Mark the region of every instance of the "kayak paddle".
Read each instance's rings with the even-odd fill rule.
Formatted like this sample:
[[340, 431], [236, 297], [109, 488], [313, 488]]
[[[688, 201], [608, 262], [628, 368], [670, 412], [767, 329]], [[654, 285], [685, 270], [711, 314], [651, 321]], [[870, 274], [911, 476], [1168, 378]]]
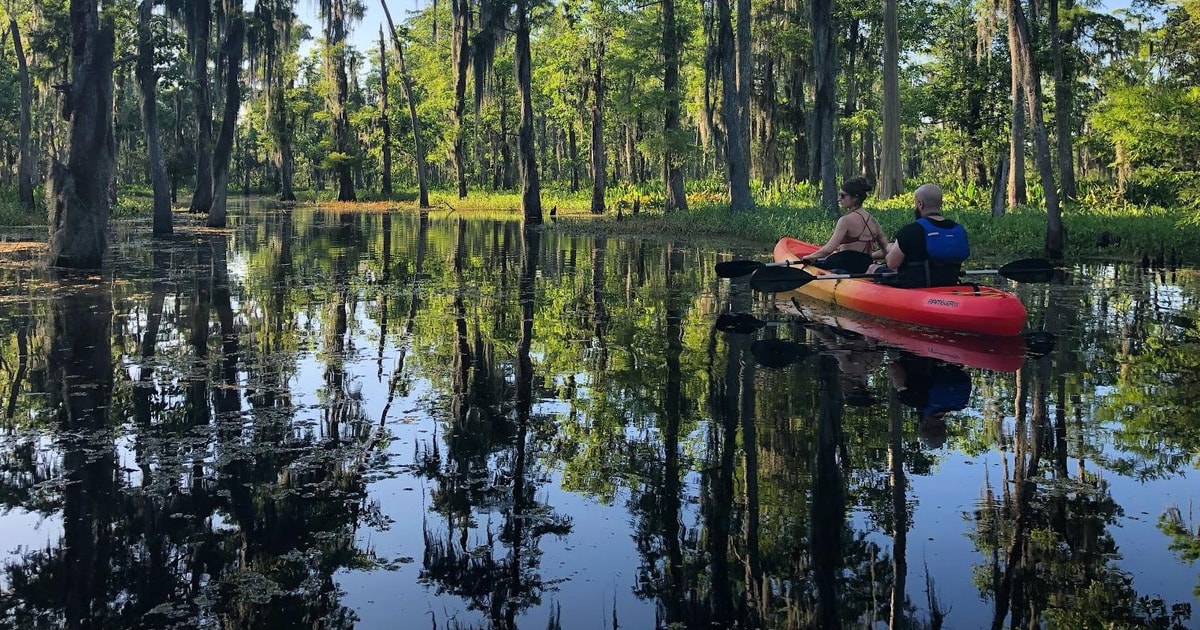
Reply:
[[[814, 280], [832, 280], [862, 278], [882, 278], [896, 275], [895, 272], [875, 274], [862, 273], [858, 274], [831, 274], [813, 275], [801, 269], [794, 269], [783, 267], [759, 269], [751, 279], [751, 287], [755, 290], [768, 293], [786, 292], [800, 287]], [[965, 270], [962, 275], [986, 275], [997, 274], [1014, 281], [1026, 283], [1039, 283], [1051, 281], [1055, 271], [1047, 259], [1031, 258], [1011, 262], [997, 269]]]
[[[716, 276], [723, 278], [733, 278], [747, 275], [761, 269], [769, 267], [786, 267], [794, 265], [806, 264], [795, 260], [781, 262], [767, 263], [751, 260], [732, 260], [715, 264]], [[839, 251], [821, 260], [819, 266], [826, 269], [846, 269], [851, 270], [860, 269], [865, 270], [872, 262], [871, 256], [867, 253], [855, 251]]]

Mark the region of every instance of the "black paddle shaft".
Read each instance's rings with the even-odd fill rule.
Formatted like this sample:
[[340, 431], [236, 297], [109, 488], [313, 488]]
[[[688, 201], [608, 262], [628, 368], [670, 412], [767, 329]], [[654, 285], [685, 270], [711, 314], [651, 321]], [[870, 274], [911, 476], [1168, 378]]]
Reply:
[[[779, 293], [796, 289], [814, 280], [833, 280], [859, 278], [877, 278], [895, 275], [894, 273], [870, 274], [831, 274], [813, 275], [803, 270], [783, 267], [771, 267], [757, 270], [751, 279], [751, 287], [755, 290], [768, 293]], [[997, 269], [969, 270], [963, 272], [963, 275], [984, 275], [997, 274], [1014, 281], [1025, 283], [1041, 283], [1048, 282], [1053, 278], [1055, 271], [1048, 260], [1035, 258], [1013, 261]]]
[[[715, 267], [717, 276], [723, 278], [734, 278], [744, 276], [765, 268], [784, 267], [803, 264], [798, 261], [787, 261], [775, 263], [764, 263], [752, 260], [743, 260], [739, 259], [717, 263]], [[858, 272], [865, 271], [872, 261], [871, 256], [867, 253], [855, 251], [841, 251], [833, 254], [819, 261], [818, 266], [824, 269], [840, 269], [852, 272]]]

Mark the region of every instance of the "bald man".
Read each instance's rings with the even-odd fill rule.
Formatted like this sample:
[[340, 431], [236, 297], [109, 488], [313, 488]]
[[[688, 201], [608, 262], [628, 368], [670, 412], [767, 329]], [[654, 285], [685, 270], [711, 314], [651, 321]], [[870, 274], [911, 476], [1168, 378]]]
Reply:
[[902, 227], [896, 234], [895, 240], [886, 257], [887, 267], [898, 274], [887, 283], [897, 286], [909, 288], [954, 285], [959, 283], [962, 262], [966, 260], [970, 252], [966, 231], [963, 227], [942, 215], [942, 190], [934, 184], [924, 184], [917, 189], [914, 196], [915, 210], [915, 221]]

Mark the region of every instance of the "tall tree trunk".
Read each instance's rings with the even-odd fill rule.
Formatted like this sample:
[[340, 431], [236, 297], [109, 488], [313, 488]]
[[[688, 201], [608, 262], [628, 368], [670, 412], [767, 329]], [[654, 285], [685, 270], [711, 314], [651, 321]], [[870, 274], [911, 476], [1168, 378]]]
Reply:
[[579, 191], [580, 183], [579, 154], [578, 141], [578, 132], [576, 127], [577, 121], [572, 121], [567, 130], [568, 154], [570, 177], [570, 183], [569, 188], [570, 192], [574, 193]]
[[765, 54], [761, 64], [762, 85], [757, 102], [757, 133], [753, 136], [758, 139], [759, 148], [756, 172], [764, 186], [775, 186], [780, 170], [778, 147], [778, 89], [776, 77], [778, 68], [781, 63], [777, 52]]
[[750, 187], [750, 176], [752, 161], [750, 142], [751, 137], [750, 132], [752, 85], [754, 64], [753, 45], [751, 38], [751, 26], [753, 19], [751, 9], [751, 0], [736, 0], [736, 13], [737, 27], [736, 31], [737, 85], [737, 111], [738, 127], [737, 152], [741, 157], [742, 163], [739, 169], [736, 198], [731, 190], [731, 196], [736, 202], [730, 205], [735, 209], [739, 208], [747, 210], [753, 209], [754, 203]]
[[[393, 194], [392, 183], [391, 140], [390, 114], [388, 110], [388, 73], [386, 47], [382, 27], [379, 33], [380, 106], [380, 121], [382, 136], [381, 152], [382, 156], [382, 181], [381, 194], [389, 199]], [[394, 35], [394, 29], [390, 22], [390, 15], [384, 2], [385, 13], [389, 20], [389, 29]]]
[[813, 57], [816, 70], [816, 95], [813, 112], [814, 119], [812, 128], [816, 152], [813, 166], [819, 168], [821, 184], [821, 207], [831, 214], [837, 214], [837, 197], [836, 166], [833, 148], [833, 118], [835, 113], [837, 88], [836, 81], [837, 59], [834, 28], [832, 18], [834, 0], [813, 0], [812, 10]]
[[[289, 132], [295, 120], [288, 111], [283, 97], [284, 93], [282, 84], [278, 89], [280, 106], [279, 121], [283, 133], [279, 143], [279, 163], [281, 188], [280, 193], [280, 200], [286, 202], [295, 202], [295, 178], [296, 168], [292, 140]], [[291, 87], [292, 82], [288, 81]]]
[[455, 85], [453, 117], [453, 150], [452, 154], [458, 187], [458, 197], [463, 200], [467, 195], [463, 129], [467, 75], [470, 58], [469, 49], [469, 34], [472, 14], [469, 0], [451, 0], [453, 22], [452, 53]]
[[18, 25], [15, 16], [10, 16], [9, 28], [13, 41], [20, 86], [19, 152], [17, 169], [18, 189], [18, 200], [21, 207], [29, 211], [35, 210], [34, 189], [34, 175], [35, 161], [32, 154], [31, 112], [32, 108], [32, 86]]
[[1025, 110], [1025, 94], [1019, 53], [1021, 42], [1014, 13], [1015, 8], [1019, 8], [1018, 0], [1007, 0], [1008, 28], [1008, 39], [1011, 63], [1011, 112], [1010, 143], [1008, 177], [1008, 207], [1013, 208], [1028, 203], [1026, 184], [1025, 151], [1024, 147], [1026, 131]]
[[1051, 152], [1043, 114], [1040, 75], [1036, 60], [1033, 56], [1032, 40], [1029, 31], [1029, 26], [1019, 0], [1009, 0], [1011, 15], [1015, 17], [1020, 46], [1018, 50], [1029, 115], [1032, 122], [1035, 147], [1035, 158], [1044, 192], [1047, 214], [1047, 227], [1044, 250], [1046, 257], [1052, 260], [1062, 260], [1066, 237], [1062, 220]]
[[353, 154], [351, 131], [348, 118], [347, 104], [349, 99], [349, 78], [347, 69], [345, 48], [347, 32], [347, 23], [350, 18], [346, 10], [347, 0], [332, 0], [326, 10], [325, 21], [325, 36], [327, 52], [327, 63], [334, 82], [334, 92], [327, 102], [333, 124], [333, 137], [334, 151], [340, 154], [335, 167], [338, 181], [338, 201], [357, 201], [352, 166], [348, 158]]
[[[718, 21], [718, 45], [722, 76], [722, 117], [726, 131], [725, 146], [725, 167], [731, 211], [747, 211], [754, 208], [749, 183], [750, 160], [749, 141], [749, 109], [747, 99], [749, 95], [749, 31], [748, 0], [737, 0], [738, 24], [736, 35], [733, 26], [732, 9], [728, 0], [717, 0]], [[743, 4], [747, 4], [746, 17], [743, 22]]]
[[998, 157], [996, 169], [992, 184], [991, 207], [991, 216], [998, 217], [1005, 215], [1006, 203], [1006, 195], [1009, 166], [1009, 157], [1002, 149]]
[[138, 51], [136, 74], [140, 89], [143, 126], [149, 164], [153, 194], [153, 234], [158, 235], [168, 235], [173, 233], [173, 218], [170, 201], [170, 188], [160, 144], [157, 116], [157, 106], [156, 87], [158, 75], [153, 66], [154, 49], [150, 22], [152, 16], [153, 0], [142, 0], [139, 7], [137, 32], [138, 36]]
[[605, 202], [607, 179], [607, 164], [604, 134], [604, 97], [605, 87], [603, 71], [603, 63], [605, 43], [600, 41], [598, 54], [593, 57], [594, 66], [592, 78], [592, 89], [593, 101], [590, 107], [591, 119], [591, 155], [592, 189], [590, 209], [592, 214], [602, 214], [605, 210]]
[[679, 80], [680, 50], [679, 26], [675, 14], [675, 0], [663, 0], [662, 5], [663, 33], [662, 48], [664, 63], [664, 79], [663, 86], [665, 97], [664, 151], [663, 162], [665, 193], [664, 211], [669, 213], [675, 210], [687, 211], [687, 204], [680, 152], [676, 148], [677, 143], [681, 144]]
[[1051, 47], [1054, 68], [1055, 128], [1058, 172], [1062, 199], [1067, 202], [1075, 199], [1077, 192], [1077, 187], [1074, 166], [1074, 157], [1072, 125], [1073, 107], [1073, 83], [1074, 79], [1073, 64], [1074, 35], [1072, 10], [1073, 0], [1062, 0], [1062, 8], [1069, 14], [1064, 20], [1060, 15], [1060, 0], [1050, 0], [1049, 13], [1051, 32]]
[[214, 169], [213, 186], [213, 202], [205, 224], [209, 227], [225, 227], [227, 223], [226, 205], [228, 193], [229, 172], [238, 112], [241, 106], [239, 79], [245, 32], [245, 21], [242, 15], [240, 1], [229, 8], [227, 33], [221, 56], [225, 63], [224, 74], [225, 81], [224, 112], [213, 158]]
[[501, 94], [499, 106], [499, 130], [495, 138], [495, 143], [499, 147], [500, 161], [497, 167], [499, 186], [504, 190], [511, 190], [515, 188], [516, 172], [518, 167], [514, 167], [511, 145], [509, 141], [510, 135], [509, 116], [510, 104], [507, 97], [508, 91], [508, 77], [505, 75], [499, 78], [499, 90]]
[[798, 184], [808, 180], [811, 170], [810, 159], [808, 108], [805, 101], [805, 88], [807, 81], [807, 71], [804, 63], [805, 55], [794, 53], [789, 89], [789, 118], [794, 139], [791, 164], [793, 183]]
[[[847, 36], [847, 65], [844, 73], [846, 88], [846, 96], [843, 108], [842, 120], [849, 120], [857, 109], [857, 102], [859, 87], [859, 82], [856, 71], [856, 64], [862, 39], [859, 26], [861, 22], [856, 18], [851, 18], [849, 22]], [[842, 125], [840, 129], [842, 136], [841, 140], [842, 148], [842, 175], [845, 180], [855, 176], [857, 161], [853, 148], [853, 128], [849, 125]]]
[[396, 49], [401, 86], [407, 103], [413, 135], [414, 149], [414, 157], [419, 193], [418, 206], [423, 209], [430, 207], [427, 178], [427, 170], [426, 157], [420, 122], [416, 107], [414, 92], [411, 79], [407, 71], [402, 43], [397, 34], [389, 11], [385, 1], [381, 0], [392, 37], [393, 44]]
[[195, 157], [196, 164], [195, 187], [189, 208], [190, 213], [208, 213], [212, 204], [213, 177], [212, 172], [212, 107], [209, 91], [208, 63], [211, 22], [211, 3], [206, 0], [194, 0], [191, 4], [191, 12], [187, 27], [192, 53], [192, 68], [195, 132]]
[[112, 181], [115, 158], [115, 146], [112, 127], [113, 87], [112, 83], [114, 34], [111, 23], [100, 24], [97, 0], [70, 0], [71, 46], [71, 82], [64, 106], [64, 115], [70, 126], [66, 165], [56, 160], [53, 164], [47, 194], [49, 210], [49, 248], [48, 261], [51, 266], [80, 269], [98, 269], [102, 266], [107, 244], [107, 231], [110, 207], [109, 187]]
[[[861, 140], [862, 148], [862, 172], [868, 181], [878, 181], [879, 173], [877, 166], [878, 157], [876, 153], [876, 148], [874, 130], [870, 125], [864, 129]], [[866, 104], [868, 108], [872, 104]]]
[[883, 201], [902, 194], [904, 185], [901, 158], [901, 128], [899, 93], [899, 46], [897, 4], [897, 0], [885, 0], [884, 21], [884, 39], [882, 73], [883, 91], [882, 140], [880, 160], [880, 177], [876, 196]]
[[271, 191], [278, 194], [281, 201], [295, 202], [294, 177], [295, 168], [291, 142], [291, 136], [295, 130], [291, 128], [285, 97], [285, 91], [292, 81], [285, 75], [283, 64], [296, 14], [292, 11], [294, 0], [259, 0], [256, 5], [256, 19], [269, 18], [269, 25], [262, 29], [258, 48], [264, 58], [261, 63], [253, 64], [262, 68], [262, 81], [265, 91], [265, 106], [264, 119], [267, 135], [272, 140], [268, 160], [271, 168], [266, 179], [271, 182]]
[[515, 71], [521, 102], [521, 120], [518, 138], [520, 171], [522, 180], [521, 208], [524, 221], [530, 225], [537, 225], [543, 222], [540, 194], [540, 188], [533, 123], [531, 72], [532, 68], [530, 42], [529, 6], [526, 0], [518, 0], [515, 6], [516, 14], [515, 51]]

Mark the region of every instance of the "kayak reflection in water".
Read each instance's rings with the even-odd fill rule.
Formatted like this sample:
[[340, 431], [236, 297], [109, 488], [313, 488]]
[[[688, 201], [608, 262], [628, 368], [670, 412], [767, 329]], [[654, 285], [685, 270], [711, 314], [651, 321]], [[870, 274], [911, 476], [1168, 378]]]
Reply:
[[946, 426], [945, 415], [949, 412], [963, 409], [968, 405], [972, 387], [970, 376], [959, 366], [934, 359], [904, 353], [888, 366], [889, 377], [898, 399], [904, 404], [917, 410], [920, 415], [917, 428], [919, 440], [924, 448], [940, 449], [946, 440]]

